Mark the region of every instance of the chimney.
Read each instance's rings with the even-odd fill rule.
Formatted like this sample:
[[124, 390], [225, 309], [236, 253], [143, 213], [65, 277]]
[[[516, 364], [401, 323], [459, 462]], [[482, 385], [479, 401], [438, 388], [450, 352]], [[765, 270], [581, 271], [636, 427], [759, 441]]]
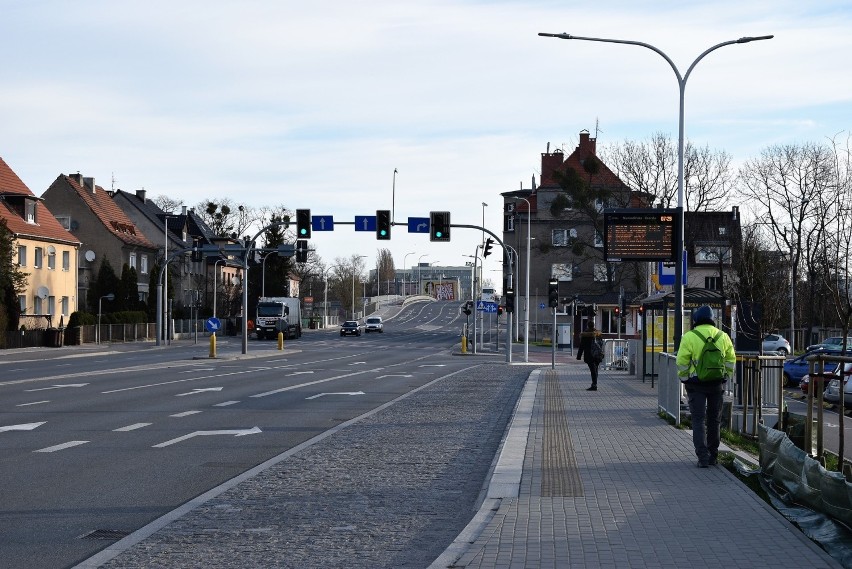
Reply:
[[579, 144], [578, 149], [581, 153], [589, 153], [596, 156], [596, 139], [590, 137], [590, 132], [584, 129], [580, 133], [580, 140]]
[[83, 179], [82, 175], [78, 172], [75, 174], [69, 174], [68, 177], [73, 180], [79, 185], [82, 187], [83, 185]]
[[183, 205], [185, 206], [182, 206], [182, 215], [185, 216], [187, 215], [187, 206]]
[[140, 190], [136, 190], [136, 196], [142, 203], [146, 203], [146, 190], [142, 189]]
[[561, 150], [556, 150], [552, 153], [542, 154], [541, 177], [541, 184], [554, 184], [552, 176], [553, 172], [562, 168], [564, 163], [564, 156]]
[[738, 218], [739, 211], [739, 207], [737, 206], [732, 206], [732, 219], [736, 221]]
[[83, 177], [82, 180], [84, 189], [88, 189], [93, 195], [96, 191], [95, 186], [95, 181], [93, 177]]

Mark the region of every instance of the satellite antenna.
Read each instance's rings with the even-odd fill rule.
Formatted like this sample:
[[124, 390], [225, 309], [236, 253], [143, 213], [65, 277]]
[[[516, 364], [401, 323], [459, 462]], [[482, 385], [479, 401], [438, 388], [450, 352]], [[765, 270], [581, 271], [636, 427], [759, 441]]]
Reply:
[[91, 250], [87, 250], [84, 255], [86, 260], [86, 261], [90, 262], [94, 261], [96, 257], [95, 252]]
[[48, 288], [44, 286], [40, 286], [37, 290], [37, 296], [43, 300], [48, 298], [49, 293], [49, 289]]
[[47, 251], [49, 255], [54, 255], [56, 252], [56, 250], [54, 246], [53, 245], [49, 245], [47, 248]]

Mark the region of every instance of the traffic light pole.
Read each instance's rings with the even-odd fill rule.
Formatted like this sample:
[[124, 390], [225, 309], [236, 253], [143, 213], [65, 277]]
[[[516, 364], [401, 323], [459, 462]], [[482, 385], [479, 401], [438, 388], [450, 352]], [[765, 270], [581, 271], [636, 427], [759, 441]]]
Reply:
[[[455, 228], [466, 228], [478, 230], [488, 234], [499, 244], [503, 251], [504, 259], [508, 253], [508, 248], [496, 234], [486, 228], [479, 226], [463, 224], [454, 224], [450, 223], [448, 227]], [[506, 361], [511, 363], [511, 332], [507, 327], [507, 340], [506, 344], [507, 348], [507, 354]], [[508, 276], [509, 282], [512, 282], [513, 273], [511, 261], [509, 267]], [[475, 329], [474, 329], [474, 353], [476, 353]], [[474, 317], [474, 327], [476, 326], [476, 317]], [[474, 298], [474, 310], [476, 307], [476, 301]]]

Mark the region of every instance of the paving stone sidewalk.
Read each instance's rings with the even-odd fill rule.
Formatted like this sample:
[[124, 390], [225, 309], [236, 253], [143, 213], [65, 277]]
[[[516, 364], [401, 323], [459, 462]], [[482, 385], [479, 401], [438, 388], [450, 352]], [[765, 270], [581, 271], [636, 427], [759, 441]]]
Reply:
[[598, 392], [588, 392], [588, 369], [579, 363], [534, 371], [525, 391], [535, 394], [530, 416], [523, 450], [523, 467], [513, 487], [504, 483], [488, 496], [495, 501], [484, 504], [497, 511], [480, 513], [473, 523], [476, 527], [453, 545], [430, 567], [480, 568], [717, 568], [837, 567], [841, 566], [721, 466], [697, 469], [690, 432], [676, 429], [656, 416], [656, 390], [623, 372], [602, 373]]

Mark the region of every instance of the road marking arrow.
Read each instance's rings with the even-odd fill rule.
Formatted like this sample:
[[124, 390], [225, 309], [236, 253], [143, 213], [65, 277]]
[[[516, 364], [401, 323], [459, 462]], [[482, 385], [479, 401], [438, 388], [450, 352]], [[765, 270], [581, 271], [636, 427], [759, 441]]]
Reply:
[[83, 383], [79, 384], [72, 384], [54, 385], [50, 387], [40, 388], [28, 390], [24, 390], [27, 392], [32, 392], [48, 390], [67, 388], [69, 387], [76, 388], [82, 387], [88, 385], [88, 383]]
[[216, 392], [221, 391], [224, 387], [218, 387], [214, 388], [197, 388], [190, 392], [189, 392], [179, 394], [175, 395], [179, 397], [197, 394], [207, 392]]
[[262, 432], [258, 426], [250, 429], [234, 430], [202, 431], [197, 431], [153, 446], [152, 448], [163, 448], [189, 439], [198, 436], [231, 435], [238, 437], [254, 434], [257, 434]]
[[0, 426], [0, 432], [15, 431], [28, 431], [33, 430], [38, 427], [46, 423], [47, 422], [39, 422], [35, 423], [22, 424], [5, 426]]
[[362, 390], [358, 392], [343, 392], [325, 393], [321, 393], [311, 397], [307, 397], [306, 400], [310, 400], [329, 395], [347, 395], [351, 396], [360, 395], [366, 395]]

